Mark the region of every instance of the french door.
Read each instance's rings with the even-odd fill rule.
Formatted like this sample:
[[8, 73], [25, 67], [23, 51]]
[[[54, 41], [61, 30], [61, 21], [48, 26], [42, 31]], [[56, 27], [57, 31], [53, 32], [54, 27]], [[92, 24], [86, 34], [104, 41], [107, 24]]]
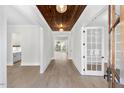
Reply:
[[84, 55], [85, 59], [85, 75], [90, 75], [103, 76], [104, 74], [104, 54], [103, 56], [104, 52], [104, 41], [103, 32], [104, 32], [102, 27], [88, 27], [86, 28], [85, 29], [85, 34], [84, 32], [85, 36], [85, 57]]

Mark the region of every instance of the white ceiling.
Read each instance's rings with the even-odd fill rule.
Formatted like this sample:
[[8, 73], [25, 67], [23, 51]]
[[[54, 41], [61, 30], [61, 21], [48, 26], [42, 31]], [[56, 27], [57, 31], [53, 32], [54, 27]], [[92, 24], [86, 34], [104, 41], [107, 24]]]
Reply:
[[6, 8], [7, 21], [8, 25], [39, 25], [37, 19], [36, 21], [36, 16], [37, 16], [34, 11], [33, 8], [35, 6], [27, 5], [19, 6], [13, 5], [8, 6], [4, 7]]
[[[90, 21], [92, 22], [87, 26], [101, 26], [108, 27], [108, 7], [106, 5], [106, 7], [94, 21]], [[116, 9], [115, 13], [116, 11], [116, 16], [119, 16], [120, 14], [120, 6], [116, 5], [115, 9]]]
[[[8, 6], [10, 5], [6, 6], [6, 12], [8, 25], [44, 25], [44, 21], [47, 24], [45, 21], [45, 20], [38, 10], [37, 8], [36, 10], [36, 6], [30, 5], [23, 5], [19, 6], [13, 5]], [[85, 28], [86, 24], [88, 26], [94, 26], [98, 25], [103, 26], [107, 24], [108, 23], [107, 20], [108, 20], [107, 17], [108, 16], [107, 7], [105, 11], [101, 13], [101, 15], [97, 17], [97, 19], [92, 22], [94, 16], [106, 6], [98, 5], [88, 5], [84, 11], [81, 15], [77, 22], [76, 23], [73, 28], [81, 28], [83, 25]], [[119, 7], [118, 5], [116, 10], [118, 11], [117, 13], [119, 14]]]
[[87, 26], [100, 26], [107, 27], [108, 25], [108, 9], [109, 8], [105, 7], [102, 12], [98, 13], [99, 14], [96, 18], [92, 18], [94, 19], [90, 21]]
[[[80, 17], [72, 29], [72, 31], [76, 30], [80, 30], [82, 27], [86, 27], [91, 26], [89, 27], [94, 26], [102, 26], [106, 28], [109, 28], [107, 27], [108, 25], [108, 6], [106, 5], [88, 5], [85, 9], [83, 13], [82, 13]], [[116, 5], [116, 15], [120, 15], [120, 6], [118, 5]]]
[[74, 31], [78, 31], [82, 29], [80, 28], [83, 28], [87, 26], [87, 24], [89, 24], [97, 13], [100, 11], [102, 10], [100, 9], [102, 9], [106, 6], [102, 5], [88, 5], [83, 12], [79, 18], [74, 26], [73, 25], [72, 32]]
[[[36, 12], [34, 12], [34, 6], [30, 5], [23, 5], [19, 6], [13, 5], [9, 5], [11, 6], [6, 6], [6, 10], [8, 25], [39, 25]], [[82, 17], [84, 18], [79, 18], [79, 21], [83, 21], [81, 24], [82, 26], [87, 24], [86, 23], [90, 21], [92, 17], [90, 16], [93, 16], [95, 11], [97, 11], [93, 9], [98, 9], [96, 10], [102, 9], [100, 8], [104, 6], [87, 6], [81, 17]], [[102, 22], [106, 20], [103, 20], [105, 19], [101, 20]]]

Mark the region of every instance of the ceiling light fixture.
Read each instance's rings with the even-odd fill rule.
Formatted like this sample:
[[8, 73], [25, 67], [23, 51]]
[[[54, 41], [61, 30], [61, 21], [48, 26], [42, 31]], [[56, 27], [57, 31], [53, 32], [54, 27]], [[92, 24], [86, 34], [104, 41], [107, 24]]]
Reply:
[[67, 5], [56, 5], [56, 9], [59, 13], [63, 13], [67, 11]]
[[64, 27], [62, 26], [64, 25], [60, 24], [60, 28]]
[[61, 32], [65, 31], [61, 28], [58, 30]]

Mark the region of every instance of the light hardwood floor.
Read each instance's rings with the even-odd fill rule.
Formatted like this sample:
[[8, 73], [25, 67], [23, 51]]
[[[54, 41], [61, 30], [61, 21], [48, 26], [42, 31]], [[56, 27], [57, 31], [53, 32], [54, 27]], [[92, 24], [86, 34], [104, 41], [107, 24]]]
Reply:
[[52, 61], [48, 67], [44, 74], [40, 74], [39, 69], [40, 71], [40, 67], [38, 66], [24, 66], [24, 67], [13, 65], [15, 66], [8, 66], [7, 75], [8, 73], [7, 80], [8, 84], [7, 87], [12, 88], [14, 87], [23, 88], [21, 87], [26, 88], [107, 88], [108, 86], [107, 82], [102, 78], [104, 77], [87, 76], [81, 76], [75, 67], [72, 62], [68, 61], [56, 60], [57, 61]]

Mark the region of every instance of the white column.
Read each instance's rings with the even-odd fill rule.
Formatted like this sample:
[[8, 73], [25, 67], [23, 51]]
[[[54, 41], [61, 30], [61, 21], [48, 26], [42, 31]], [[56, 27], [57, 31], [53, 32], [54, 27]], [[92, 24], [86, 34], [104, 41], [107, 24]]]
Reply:
[[43, 30], [44, 29], [40, 28], [40, 73], [44, 73], [44, 69], [43, 58], [43, 40], [44, 42], [43, 37]]
[[7, 74], [6, 76], [7, 71], [6, 70], [7, 56], [7, 25], [6, 21], [5, 12], [4, 6], [0, 6], [0, 89], [2, 87], [6, 87], [7, 85], [7, 76], [6, 78]]

